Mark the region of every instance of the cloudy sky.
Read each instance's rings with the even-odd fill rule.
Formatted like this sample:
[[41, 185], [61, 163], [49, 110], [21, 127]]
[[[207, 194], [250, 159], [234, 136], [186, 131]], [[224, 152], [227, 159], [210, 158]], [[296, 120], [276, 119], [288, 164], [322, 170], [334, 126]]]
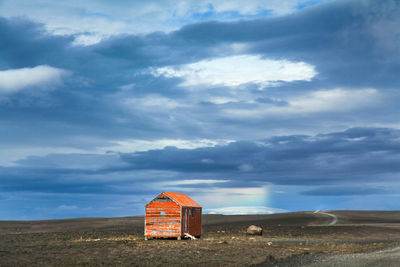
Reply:
[[254, 0], [244, 2], [237, 0], [157, 0], [141, 1], [115, 0], [60, 1], [42, 0], [0, 0], [0, 219], [39, 219], [96, 216], [126, 216], [143, 214], [145, 204], [161, 191], [174, 191], [187, 193], [203, 206], [204, 211], [210, 213], [256, 213], [324, 209], [400, 209], [400, 2], [393, 0]]

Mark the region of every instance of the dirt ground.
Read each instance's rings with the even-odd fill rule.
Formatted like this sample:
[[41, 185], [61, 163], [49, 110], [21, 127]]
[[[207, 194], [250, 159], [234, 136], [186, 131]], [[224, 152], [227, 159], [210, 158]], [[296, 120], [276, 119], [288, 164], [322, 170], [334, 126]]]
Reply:
[[[303, 257], [310, 257], [327, 253], [350, 253], [372, 251], [400, 245], [400, 212], [354, 211], [329, 211], [329, 213], [337, 215], [340, 221], [335, 225], [328, 225], [331, 220], [329, 216], [307, 212], [301, 212], [267, 215], [203, 215], [203, 236], [197, 240], [165, 240], [161, 239], [145, 241], [143, 237], [143, 217], [109, 218], [91, 218], [39, 221], [0, 221], [0, 266], [183, 266], [188, 265], [221, 266], [289, 266]], [[252, 224], [263, 227], [264, 231], [262, 236], [247, 236], [245, 232], [247, 227]]]

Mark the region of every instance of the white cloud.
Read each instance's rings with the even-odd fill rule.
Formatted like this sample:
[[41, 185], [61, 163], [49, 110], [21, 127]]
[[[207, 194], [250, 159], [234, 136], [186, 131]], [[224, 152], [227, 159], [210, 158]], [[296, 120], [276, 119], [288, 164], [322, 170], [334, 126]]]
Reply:
[[205, 60], [189, 64], [174, 67], [174, 66], [165, 67], [152, 70], [153, 75], [157, 76], [162, 75], [168, 77], [177, 77], [183, 79], [182, 86], [195, 86], [199, 85], [212, 86], [237, 86], [248, 83], [254, 83], [264, 87], [274, 85], [281, 81], [288, 82], [296, 81], [300, 80], [309, 81], [317, 74], [313, 66], [304, 62], [293, 62], [286, 60], [277, 60], [263, 59], [258, 56], [250, 55], [240, 55], [234, 56]]
[[195, 179], [191, 180], [182, 180], [166, 182], [164, 185], [186, 185], [203, 184], [208, 184], [223, 183], [230, 182], [230, 180], [225, 180], [207, 179]]
[[265, 104], [254, 104], [252, 108], [246, 107], [246, 109], [239, 108], [235, 109], [227, 109], [223, 111], [224, 116], [238, 118], [258, 118], [270, 115], [278, 115], [282, 116], [286, 115], [291, 116], [294, 114], [303, 114], [319, 112], [342, 112], [375, 106], [381, 103], [384, 97], [375, 89], [369, 89], [371, 88], [354, 90], [337, 88], [338, 89], [316, 91], [303, 95], [290, 97], [281, 100], [288, 103], [288, 105], [281, 106], [277, 106]]
[[60, 85], [62, 82], [62, 78], [70, 72], [60, 69], [45, 65], [41, 65], [31, 68], [12, 69], [0, 71], [0, 93], [6, 94], [15, 92], [29, 88], [39, 86], [48, 88], [52, 86]]
[[[281, 15], [295, 12], [299, 4], [309, 2], [309, 0], [256, 0], [246, 1], [245, 6], [241, 0], [172, 0], [124, 1], [72, 0], [68, 1], [30, 0], [1, 0], [0, 5], [0, 16], [9, 17], [24, 16], [44, 24], [49, 31], [58, 34], [79, 34], [75, 44], [89, 45], [98, 42], [103, 38], [111, 35], [127, 33], [147, 33], [155, 31], [168, 31], [175, 30], [186, 24], [198, 22], [207, 19], [232, 20], [240, 18], [251, 18], [258, 14], [265, 15], [266, 11], [270, 11], [272, 15]], [[198, 16], [207, 12], [207, 17]], [[319, 0], [322, 2], [327, 0]]]
[[253, 170], [254, 168], [252, 165], [248, 164], [243, 164], [239, 166], [239, 170], [243, 172], [248, 172]]
[[57, 210], [74, 210], [78, 209], [78, 207], [74, 205], [61, 205], [57, 207]]
[[[311, 2], [307, 0], [257, 0], [247, 1], [244, 6], [243, 1], [239, 0], [214, 0], [212, 1], [204, 0], [200, 3], [211, 3], [215, 11], [220, 13], [223, 12], [237, 12], [240, 14], [254, 15], [267, 10], [273, 11], [274, 15], [282, 15], [294, 12], [301, 3]], [[322, 2], [327, 0], [322, 0]]]
[[[142, 97], [128, 98], [123, 100], [123, 106], [129, 109], [133, 109], [134, 110], [139, 109], [151, 111], [158, 110], [156, 111], [161, 111], [173, 109], [180, 107], [188, 107], [187, 103], [180, 102], [171, 98], [169, 98], [156, 94], [152, 94]], [[128, 89], [125, 87], [121, 89]]]
[[289, 102], [293, 111], [300, 112], [313, 112], [324, 111], [339, 110], [346, 111], [362, 107], [368, 107], [378, 102], [379, 100], [379, 92], [375, 89], [346, 90], [338, 88], [340, 89], [324, 90], [313, 92], [305, 96], [298, 97], [290, 99], [289, 98]]
[[[42, 157], [51, 154], [63, 155], [68, 154], [104, 154], [110, 151], [128, 153], [158, 149], [162, 149], [169, 146], [173, 146], [182, 149], [193, 149], [203, 147], [213, 147], [217, 145], [225, 145], [234, 141], [235, 140], [219, 139], [214, 140], [210, 139], [196, 139], [192, 140], [176, 139], [141, 140], [139, 139], [126, 139], [128, 140], [107, 141], [108, 145], [110, 143], [113, 145], [101, 146], [85, 149], [79, 149], [75, 147], [67, 147], [31, 146], [15, 147], [17, 146], [9, 147], [0, 147], [0, 166], [17, 166], [17, 161], [32, 156]], [[202, 163], [212, 163], [212, 160], [207, 159], [203, 159]], [[215, 180], [206, 180], [210, 182]], [[222, 182], [222, 180], [218, 180], [218, 182]], [[199, 181], [197, 180], [189, 180], [192, 181]]]
[[267, 214], [280, 213], [287, 212], [287, 210], [281, 209], [262, 206], [236, 206], [234, 207], [227, 207], [210, 209], [206, 209], [205, 208], [204, 213], [209, 214], [217, 214], [232, 215], [236, 214], [237, 215], [260, 214]]
[[[185, 186], [184, 190], [190, 194], [201, 205], [206, 209], [214, 209], [222, 207], [252, 206], [267, 206], [269, 201], [270, 195], [268, 186], [252, 187], [239, 187], [235, 188], [229, 187], [214, 187], [213, 188], [211, 184], [210, 187], [202, 188], [197, 187], [191, 188], [189, 186]], [[170, 190], [183, 191], [178, 185], [174, 187], [169, 187]]]
[[232, 97], [217, 97], [213, 96], [206, 99], [206, 100], [211, 103], [216, 104], [222, 104], [238, 102], [240, 101], [239, 99]]
[[169, 146], [173, 146], [182, 149], [193, 149], [203, 147], [212, 147], [218, 145], [225, 145], [229, 143], [234, 142], [234, 140], [230, 140], [220, 139], [216, 140], [206, 139], [196, 139], [192, 140], [176, 139], [167, 139], [149, 140], [127, 139], [129, 140], [114, 141], [115, 145], [99, 148], [103, 151], [115, 151], [127, 153], [129, 152], [144, 151], [158, 149], [162, 149]]

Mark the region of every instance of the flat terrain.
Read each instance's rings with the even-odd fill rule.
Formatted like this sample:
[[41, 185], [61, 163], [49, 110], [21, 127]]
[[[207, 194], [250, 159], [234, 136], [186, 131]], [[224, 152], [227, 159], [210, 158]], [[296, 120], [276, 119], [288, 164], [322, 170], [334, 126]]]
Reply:
[[[346, 266], [351, 259], [355, 265], [364, 266], [373, 262], [382, 263], [384, 259], [396, 261], [400, 259], [400, 218], [400, 211], [325, 211], [323, 212], [300, 212], [265, 215], [203, 215], [203, 236], [197, 240], [153, 240], [145, 241], [143, 237], [143, 217], [109, 218], [86, 218], [40, 221], [0, 221], [0, 266], [145, 266], [197, 265], [228, 266]], [[245, 232], [247, 227], [252, 224], [264, 227], [263, 236], [247, 236]], [[330, 225], [336, 216], [338, 221]], [[391, 266], [389, 262], [383, 266]]]

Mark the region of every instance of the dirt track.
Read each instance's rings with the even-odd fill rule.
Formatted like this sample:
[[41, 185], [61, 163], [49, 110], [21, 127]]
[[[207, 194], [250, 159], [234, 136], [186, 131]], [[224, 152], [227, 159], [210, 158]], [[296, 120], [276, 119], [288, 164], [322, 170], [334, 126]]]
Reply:
[[333, 267], [346, 266], [363, 267], [367, 266], [382, 267], [395, 267], [399, 266], [400, 262], [400, 248], [398, 245], [397, 247], [381, 250], [363, 253], [356, 253], [344, 254], [336, 253], [332, 254], [312, 255], [313, 254], [296, 256], [283, 261], [262, 265], [263, 266], [277, 266], [286, 267], [293, 266], [316, 267]]
[[[395, 246], [400, 244], [400, 212], [383, 213], [375, 212], [342, 212], [328, 211], [337, 215], [339, 219], [336, 225], [328, 225], [332, 218], [325, 215], [317, 215], [312, 212], [302, 212], [281, 214], [241, 216], [204, 215], [203, 234], [201, 240], [159, 240], [143, 241], [143, 217], [113, 218], [93, 218], [26, 222], [0, 221], [0, 266], [74, 266], [78, 265], [95, 266], [108, 266], [112, 265], [127, 266], [173, 266], [182, 265], [233, 266], [247, 266], [251, 265], [270, 266], [300, 266], [296, 263], [306, 264], [306, 260], [311, 264], [313, 260], [324, 259], [326, 253], [336, 253], [341, 256], [347, 253], [368, 252]], [[263, 236], [257, 237], [246, 236], [245, 230], [251, 223], [264, 227]]]
[[388, 267], [392, 266], [394, 267], [400, 265], [400, 247], [396, 247], [394, 248], [381, 251], [377, 251], [366, 253], [361, 253], [345, 255], [333, 255], [320, 257], [316, 259], [314, 263], [304, 266], [315, 267], [322, 266], [320, 267], [346, 266], [365, 267], [363, 266]]

